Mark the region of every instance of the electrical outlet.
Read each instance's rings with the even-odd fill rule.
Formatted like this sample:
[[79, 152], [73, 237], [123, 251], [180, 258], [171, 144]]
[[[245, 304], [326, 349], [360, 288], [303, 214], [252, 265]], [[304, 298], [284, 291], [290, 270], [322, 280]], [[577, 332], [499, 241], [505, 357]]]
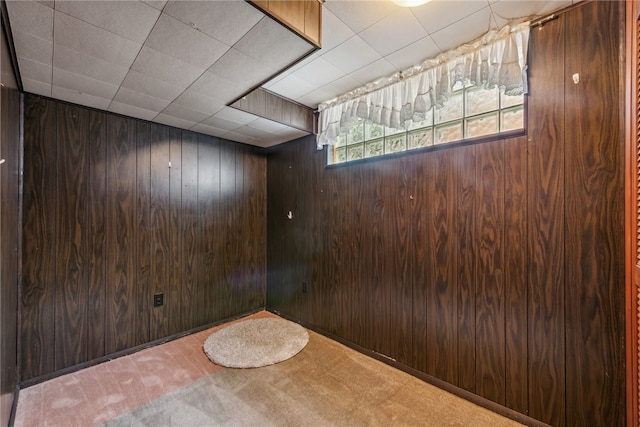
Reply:
[[158, 307], [163, 305], [163, 298], [164, 294], [162, 293], [155, 293], [153, 297], [154, 307]]
[[307, 293], [307, 282], [303, 282], [302, 285], [302, 291], [303, 293]]

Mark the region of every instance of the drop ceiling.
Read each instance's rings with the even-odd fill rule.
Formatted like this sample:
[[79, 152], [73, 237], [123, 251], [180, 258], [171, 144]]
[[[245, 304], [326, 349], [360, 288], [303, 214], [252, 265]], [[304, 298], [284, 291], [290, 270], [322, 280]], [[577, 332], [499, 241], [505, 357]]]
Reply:
[[372, 81], [405, 69], [476, 38], [490, 30], [531, 17], [541, 17], [578, 1], [574, 0], [475, 0], [467, 1], [435, 0], [420, 7], [402, 8], [389, 1], [327, 0], [322, 7], [322, 49], [318, 50], [308, 42], [285, 28], [243, 0], [221, 1], [158, 0], [154, 1], [63, 1], [7, 0], [6, 4], [23, 88], [28, 92], [266, 148], [305, 135], [304, 131], [229, 107], [230, 102], [257, 86], [311, 108]]

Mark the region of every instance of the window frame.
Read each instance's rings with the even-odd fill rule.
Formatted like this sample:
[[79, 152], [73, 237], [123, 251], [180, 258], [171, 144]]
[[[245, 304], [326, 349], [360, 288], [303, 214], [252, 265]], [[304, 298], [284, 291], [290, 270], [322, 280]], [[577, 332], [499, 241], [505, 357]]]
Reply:
[[[362, 118], [363, 134], [363, 140], [355, 144], [347, 144], [339, 146], [328, 146], [325, 168], [332, 168], [341, 167], [384, 160], [433, 151], [483, 143], [493, 141], [513, 138], [526, 135], [528, 127], [528, 94], [523, 94], [523, 103], [502, 107], [503, 92], [498, 91], [498, 108], [467, 116], [466, 111], [466, 90], [473, 88], [475, 86], [467, 86], [456, 90], [462, 93], [462, 117], [453, 120], [445, 121], [436, 124], [436, 115], [434, 109], [429, 110], [429, 114], [432, 114], [431, 125], [429, 126], [406, 129], [399, 133], [404, 135], [405, 149], [401, 151], [390, 153], [385, 152], [386, 142], [385, 127], [383, 126], [383, 137], [367, 140], [365, 127]], [[467, 120], [493, 113], [497, 114], [498, 124], [500, 129], [503, 112], [520, 106], [522, 108], [523, 119], [522, 128], [508, 130], [500, 132], [472, 137], [464, 137], [467, 133]], [[463, 138], [448, 142], [436, 143], [436, 127], [456, 122], [460, 122]], [[431, 134], [431, 144], [423, 147], [409, 148], [409, 138], [410, 134], [429, 127]], [[337, 149], [343, 148], [346, 156], [348, 149], [348, 145], [361, 145], [363, 154], [361, 158], [334, 163], [330, 163], [335, 159]], [[371, 157], [366, 157], [367, 143], [377, 143], [382, 140], [383, 154]]]

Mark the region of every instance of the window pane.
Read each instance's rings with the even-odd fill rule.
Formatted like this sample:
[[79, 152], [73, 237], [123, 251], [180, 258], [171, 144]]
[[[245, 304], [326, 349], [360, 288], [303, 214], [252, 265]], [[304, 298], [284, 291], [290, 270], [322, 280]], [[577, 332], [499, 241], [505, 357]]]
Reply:
[[467, 119], [466, 136], [470, 138], [479, 136], [495, 134], [499, 132], [498, 123], [498, 113], [494, 112], [480, 116], [478, 116]]
[[399, 129], [398, 129], [386, 127], [384, 129], [384, 135], [387, 136], [399, 134], [407, 132], [406, 131], [406, 130], [401, 128]]
[[441, 123], [457, 119], [462, 118], [463, 114], [463, 95], [461, 91], [452, 95], [451, 98], [444, 102], [443, 107], [439, 109], [436, 109], [435, 116], [436, 114], [436, 123]]
[[358, 144], [360, 145], [356, 145], [348, 146], [347, 151], [347, 160], [349, 161], [356, 160], [364, 158], [364, 144]]
[[433, 107], [432, 109], [425, 113], [425, 115], [424, 120], [420, 121], [412, 121], [409, 126], [409, 130], [413, 130], [431, 126], [433, 125]]
[[505, 108], [516, 105], [520, 105], [524, 103], [524, 95], [510, 96], [503, 93], [501, 95], [501, 108]]
[[347, 134], [340, 134], [338, 137], [338, 141], [336, 145], [337, 146], [345, 146], [347, 143]]
[[475, 115], [499, 109], [498, 98], [498, 91], [497, 86], [491, 89], [487, 89], [479, 87], [475, 87], [466, 90], [466, 116]]
[[501, 111], [501, 131], [515, 130], [524, 128], [524, 105]]
[[365, 138], [366, 140], [370, 140], [383, 137], [383, 127], [380, 125], [367, 122], [365, 126]]
[[346, 161], [347, 159], [346, 154], [346, 150], [345, 146], [340, 148], [336, 148], [335, 150], [334, 163], [342, 163]]
[[461, 140], [463, 136], [462, 129], [462, 124], [461, 120], [456, 122], [442, 125], [436, 127], [436, 139], [435, 143], [437, 144], [454, 141]]
[[408, 134], [408, 148], [411, 149], [419, 148], [428, 146], [433, 145], [433, 136], [432, 134], [433, 128], [428, 128], [417, 131], [412, 132]]
[[365, 153], [366, 158], [372, 157], [379, 156], [383, 154], [384, 143], [384, 139], [379, 139], [375, 140], [366, 142]]
[[355, 126], [350, 130], [348, 140], [348, 144], [352, 144], [357, 143], [364, 141], [364, 122], [360, 121], [359, 121], [357, 125]]
[[392, 136], [385, 138], [385, 147], [386, 145], [385, 153], [394, 153], [404, 151], [406, 150], [406, 134], [400, 134]]

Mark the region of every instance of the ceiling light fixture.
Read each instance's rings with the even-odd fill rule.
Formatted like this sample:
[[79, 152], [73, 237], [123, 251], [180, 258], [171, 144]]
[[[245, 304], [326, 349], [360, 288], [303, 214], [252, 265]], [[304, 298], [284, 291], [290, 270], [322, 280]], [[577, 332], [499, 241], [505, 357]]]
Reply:
[[392, 0], [394, 3], [402, 7], [415, 7], [423, 5], [431, 1], [432, 0]]

